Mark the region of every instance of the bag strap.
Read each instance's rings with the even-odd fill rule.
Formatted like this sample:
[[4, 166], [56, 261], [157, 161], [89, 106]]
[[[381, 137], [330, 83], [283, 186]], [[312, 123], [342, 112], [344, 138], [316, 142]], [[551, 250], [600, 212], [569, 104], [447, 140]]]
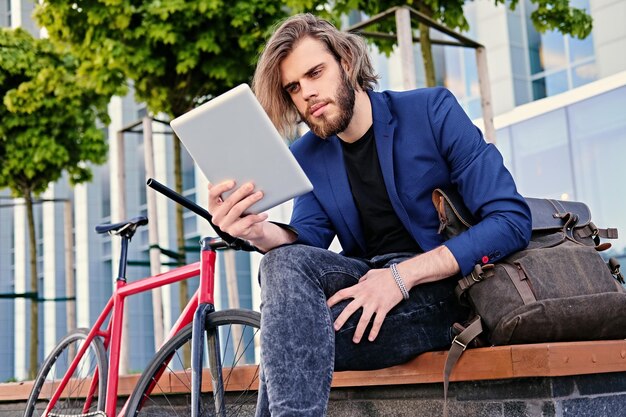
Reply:
[[537, 300], [527, 278], [527, 276], [520, 264], [512, 265], [506, 262], [502, 262], [499, 266], [503, 267], [512, 282], [517, 290], [523, 301], [524, 305], [527, 305], [536, 302]]
[[467, 347], [476, 337], [481, 334], [483, 330], [480, 316], [476, 316], [464, 330], [453, 339], [452, 344], [447, 356], [445, 364], [443, 377], [444, 381], [444, 417], [447, 417], [447, 398], [450, 375], [456, 364]]
[[493, 276], [493, 270], [496, 266], [493, 264], [476, 264], [470, 274], [459, 279], [456, 287], [455, 288], [455, 294], [457, 299], [461, 300], [465, 292], [469, 290], [475, 284], [482, 281], [487, 278]]
[[598, 237], [608, 239], [618, 239], [618, 230], [615, 228], [608, 228], [604, 229], [598, 228], [592, 221], [589, 224], [583, 227], [576, 231], [577, 235], [582, 238], [592, 237], [593, 238]]
[[[621, 266], [617, 258], [611, 257], [607, 263], [607, 264], [612, 274], [618, 283], [622, 284], [626, 284], [626, 282], [623, 275], [620, 270], [620, 266]], [[618, 287], [620, 287], [623, 291], [623, 288], [619, 284]]]

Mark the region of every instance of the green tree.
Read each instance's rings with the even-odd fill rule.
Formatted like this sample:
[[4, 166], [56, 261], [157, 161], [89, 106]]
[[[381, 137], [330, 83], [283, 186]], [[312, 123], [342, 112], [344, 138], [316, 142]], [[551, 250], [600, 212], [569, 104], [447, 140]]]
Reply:
[[[463, 6], [468, 0], [381, 0], [377, 1], [363, 0], [336, 0], [327, 3], [333, 6], [319, 9], [336, 19], [340, 16], [348, 13], [353, 10], [359, 10], [370, 16], [380, 13], [396, 6], [409, 6], [438, 22], [452, 29], [466, 31], [470, 28], [464, 14]], [[584, 10], [571, 6], [572, 0], [530, 0], [537, 7], [531, 14], [531, 20], [538, 31], [543, 33], [548, 30], [557, 30], [563, 34], [567, 34], [582, 39], [588, 36], [592, 29], [592, 19]], [[432, 86], [436, 84], [431, 42], [428, 28], [425, 24], [419, 23], [418, 28], [427, 86]], [[373, 27], [377, 31], [387, 33], [395, 33], [395, 19], [389, 19]], [[396, 42], [378, 40], [374, 42], [385, 52], [389, 52]], [[519, 0], [492, 0], [495, 5], [507, 3], [511, 10], [515, 9]], [[312, 7], [311, 0], [303, 0], [297, 3], [303, 8]], [[318, 6], [327, 2], [317, 1]]]
[[[37, 294], [37, 251], [33, 210], [33, 198], [47, 189], [49, 184], [59, 179], [65, 171], [72, 185], [91, 179], [91, 172], [86, 163], [103, 163], [106, 159], [107, 148], [103, 132], [96, 127], [96, 119], [108, 122], [106, 108], [109, 98], [96, 93], [92, 89], [83, 87], [76, 73], [78, 61], [67, 53], [59, 52], [48, 40], [36, 40], [24, 30], [0, 29], [0, 145], [0, 188], [9, 188], [14, 196], [23, 198], [27, 209], [30, 264], [30, 290]], [[29, 377], [34, 378], [37, 370], [38, 320], [38, 303], [34, 299], [31, 303], [31, 316], [29, 366]]]
[[[81, 59], [81, 73], [89, 74], [96, 89], [103, 92], [121, 94], [126, 91], [126, 80], [132, 80], [137, 100], [146, 102], [152, 114], [164, 113], [176, 117], [215, 96], [251, 78], [259, 51], [272, 25], [278, 20], [288, 15], [282, 0], [146, 0], [142, 1], [120, 0], [98, 0], [87, 2], [78, 2], [74, 0], [42, 0], [36, 10], [35, 15], [40, 25], [46, 28], [52, 41], [67, 46]], [[173, 142], [175, 189], [179, 194], [183, 192], [180, 142], [175, 138]], [[185, 258], [183, 208], [176, 206], [177, 244], [182, 263]], [[180, 308], [187, 304], [188, 294], [186, 282], [180, 284]]]

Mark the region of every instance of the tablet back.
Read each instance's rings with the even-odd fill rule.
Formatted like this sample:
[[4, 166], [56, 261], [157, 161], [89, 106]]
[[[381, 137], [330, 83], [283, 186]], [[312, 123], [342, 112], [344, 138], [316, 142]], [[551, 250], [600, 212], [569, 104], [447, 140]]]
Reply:
[[209, 181], [215, 184], [225, 180], [235, 180], [238, 186], [251, 180], [255, 185], [255, 190], [264, 191], [264, 197], [248, 209], [249, 213], [259, 213], [313, 189], [312, 185], [291, 153], [248, 85], [242, 84], [177, 118], [171, 121], [171, 126], [193, 159]]

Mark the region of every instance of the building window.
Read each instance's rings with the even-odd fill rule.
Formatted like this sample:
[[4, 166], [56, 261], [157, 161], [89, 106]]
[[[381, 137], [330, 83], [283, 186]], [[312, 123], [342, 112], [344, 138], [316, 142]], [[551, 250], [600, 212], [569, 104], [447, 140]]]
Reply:
[[10, 27], [12, 26], [12, 17], [11, 4], [11, 0], [7, 0], [7, 26]]
[[478, 118], [482, 116], [480, 93], [476, 63], [476, 53], [474, 49], [455, 47], [447, 47], [444, 49], [445, 59], [445, 77], [443, 82], [444, 86], [452, 92], [471, 119]]
[[[576, 180], [576, 197], [590, 206], [594, 222], [601, 227], [616, 227], [621, 232], [626, 230], [626, 220], [623, 215], [623, 208], [626, 203], [626, 193], [624, 193], [624, 179], [626, 175], [626, 166], [623, 159], [626, 154], [626, 119], [623, 115], [623, 110], [626, 106], [626, 86], [625, 86], [568, 106], [568, 129], [572, 143], [573, 169]], [[612, 245], [611, 251], [605, 254], [618, 257], [626, 260], [626, 239], [622, 238], [616, 241], [611, 241]]]
[[144, 137], [142, 133], [141, 135], [137, 135], [136, 158], [136, 162], [135, 169], [137, 169], [137, 174], [138, 186], [137, 188], [139, 200], [138, 199], [139, 206], [144, 208], [147, 207], [146, 182], [145, 146], [144, 141]]
[[[183, 184], [183, 196], [184, 196], [192, 201], [196, 201], [195, 178], [195, 163], [185, 148], [181, 146], [181, 164]], [[190, 238], [198, 234], [198, 216], [194, 213], [188, 210], [184, 210], [184, 229], [186, 238]]]
[[[471, 48], [448, 46], [440, 47], [433, 47], [434, 60], [437, 59], [435, 51], [439, 52], [444, 58], [443, 68], [436, 68], [436, 74], [443, 72], [445, 78], [441, 81], [437, 80], [438, 85], [441, 83], [453, 93], [470, 118], [474, 119], [482, 116], [481, 100], [480, 93], [476, 60], [476, 51]], [[464, 6], [465, 17], [468, 21], [470, 29], [463, 35], [473, 40], [477, 38], [475, 30], [477, 23], [475, 6], [471, 3]], [[451, 38], [437, 33], [432, 37], [449, 40], [454, 40]]]
[[147, 105], [139, 105], [142, 106], [138, 108], [137, 113], [137, 118], [138, 120], [142, 119], [148, 115]]
[[[98, 176], [101, 186], [102, 201], [101, 205], [102, 215], [102, 221], [110, 221], [111, 211], [111, 192], [110, 163], [107, 159], [107, 162], [95, 169], [100, 172]], [[101, 128], [107, 143], [109, 142], [108, 128]]]
[[538, 196], [564, 200], [576, 198], [574, 191], [573, 174], [569, 146], [566, 113], [562, 108], [518, 123], [511, 126], [510, 135], [510, 151], [514, 157], [515, 175], [516, 183], [521, 194], [527, 196]]
[[[524, 196], [582, 201], [590, 207], [594, 223], [602, 227], [614, 227], [620, 230], [626, 229], [626, 220], [622, 214], [626, 199], [623, 180], [626, 176], [626, 166], [623, 162], [626, 154], [626, 120], [623, 116], [623, 110], [626, 106], [626, 85], [618, 88], [565, 106], [549, 112], [498, 129], [498, 147], [503, 155], [507, 166], [513, 173], [519, 192]], [[602, 255], [608, 257], [616, 257], [626, 262], [626, 239], [611, 240], [612, 247]]]
[[[561, 93], [596, 80], [598, 76], [593, 43], [593, 34], [582, 40], [563, 35], [555, 30], [541, 34], [534, 28], [530, 16], [533, 9], [530, 1], [526, 0], [523, 5], [525, 9], [523, 14], [525, 22], [528, 50], [528, 61], [531, 90], [531, 99], [535, 100]], [[570, 3], [575, 7], [589, 10], [589, 0], [574, 0]]]

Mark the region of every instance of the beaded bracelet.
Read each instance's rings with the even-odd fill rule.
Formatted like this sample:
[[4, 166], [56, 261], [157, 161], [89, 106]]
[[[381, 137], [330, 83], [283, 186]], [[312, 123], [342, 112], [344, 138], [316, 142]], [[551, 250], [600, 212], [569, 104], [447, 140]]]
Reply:
[[397, 265], [398, 264], [394, 263], [390, 265], [390, 269], [392, 273], [392, 275], [398, 286], [402, 294], [404, 300], [410, 299], [409, 298], [409, 294], [401, 277], [397, 269]]

